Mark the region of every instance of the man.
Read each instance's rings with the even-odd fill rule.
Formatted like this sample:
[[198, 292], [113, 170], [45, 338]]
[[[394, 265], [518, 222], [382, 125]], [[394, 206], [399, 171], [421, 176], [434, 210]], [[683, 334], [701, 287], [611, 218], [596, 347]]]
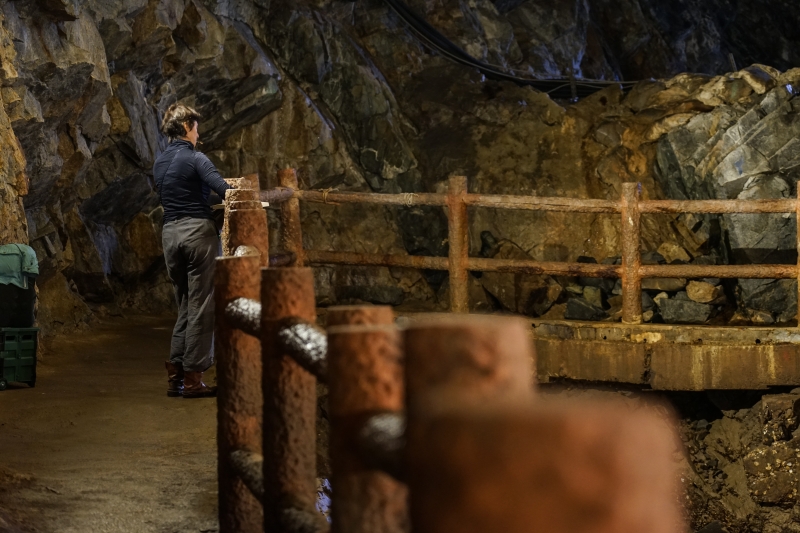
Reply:
[[170, 144], [154, 163], [154, 178], [164, 211], [162, 241], [168, 274], [173, 285], [179, 312], [173, 332], [169, 359], [166, 363], [168, 378], [167, 396], [190, 398], [216, 396], [216, 388], [206, 386], [202, 380], [203, 372], [213, 364], [213, 340], [214, 318], [213, 283], [215, 258], [219, 255], [219, 241], [208, 199], [212, 190], [224, 199], [227, 190], [231, 188], [223, 179], [215, 167], [205, 155], [197, 151], [199, 115], [194, 109], [181, 104], [173, 104], [166, 112], [162, 122], [162, 130], [170, 139]]

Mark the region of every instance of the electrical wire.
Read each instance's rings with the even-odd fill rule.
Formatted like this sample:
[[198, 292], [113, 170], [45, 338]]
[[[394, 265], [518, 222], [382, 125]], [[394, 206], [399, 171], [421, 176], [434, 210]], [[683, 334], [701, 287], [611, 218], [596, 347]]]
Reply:
[[450, 61], [477, 69], [487, 78], [498, 81], [510, 81], [518, 85], [529, 86], [546, 93], [552, 97], [565, 99], [582, 98], [611, 86], [620, 86], [623, 91], [630, 90], [636, 82], [623, 82], [615, 81], [576, 79], [542, 79], [517, 76], [508, 72], [525, 72], [487, 63], [474, 58], [448, 39], [408, 6], [400, 0], [384, 0], [391, 9], [411, 28], [413, 32], [425, 45], [434, 50]]

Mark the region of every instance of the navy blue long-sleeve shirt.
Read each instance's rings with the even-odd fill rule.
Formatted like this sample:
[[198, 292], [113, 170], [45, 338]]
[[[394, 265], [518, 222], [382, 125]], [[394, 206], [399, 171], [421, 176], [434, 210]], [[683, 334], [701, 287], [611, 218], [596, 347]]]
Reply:
[[178, 139], [171, 142], [166, 149], [156, 160], [153, 170], [156, 188], [160, 196], [164, 212], [164, 223], [186, 217], [208, 219], [213, 219], [212, 210], [208, 202], [211, 189], [224, 199], [226, 191], [231, 188], [224, 180], [211, 161], [202, 152], [197, 152], [190, 142]]

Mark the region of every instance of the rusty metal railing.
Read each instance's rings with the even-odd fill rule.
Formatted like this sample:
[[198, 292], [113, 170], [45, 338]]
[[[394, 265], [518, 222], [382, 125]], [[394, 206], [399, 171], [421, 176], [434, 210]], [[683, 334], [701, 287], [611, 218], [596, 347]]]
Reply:
[[[739, 213], [745, 214], [800, 213], [800, 201], [792, 199], [764, 200], [641, 200], [641, 183], [623, 183], [620, 201], [608, 200], [477, 194], [468, 193], [466, 177], [451, 176], [447, 193], [416, 193], [392, 194], [299, 190], [294, 169], [279, 171], [282, 198], [289, 197], [288, 190], [293, 190], [292, 199], [280, 206], [284, 230], [282, 242], [285, 249], [295, 254], [298, 265], [313, 264], [390, 266], [449, 271], [450, 312], [468, 313], [468, 271], [492, 271], [582, 277], [622, 278], [622, 321], [627, 324], [642, 323], [641, 285], [644, 278], [732, 278], [797, 279], [800, 275], [800, 235], [797, 242], [799, 264], [723, 265], [641, 265], [641, 214], [670, 214], [687, 213], [710, 214]], [[619, 214], [621, 223], [622, 265], [611, 265], [512, 259], [477, 258], [469, 256], [467, 210], [469, 206], [540, 211]], [[371, 254], [303, 249], [299, 207], [300, 201], [344, 204], [361, 203], [408, 206], [417, 205], [445, 207], [448, 224], [449, 253], [447, 257], [436, 257], [393, 254]]]
[[[215, 275], [215, 347], [217, 356], [219, 509], [220, 533], [375, 533], [504, 531], [519, 533], [533, 530], [624, 533], [681, 531], [672, 456], [675, 433], [662, 416], [619, 406], [538, 404], [534, 386], [534, 355], [527, 324], [523, 319], [473, 316], [427, 320], [400, 330], [390, 306], [341, 306], [327, 309], [327, 332], [317, 327], [312, 270], [304, 267], [269, 267], [267, 219], [258, 199], [257, 183], [249, 177], [236, 182], [239, 189], [226, 200], [224, 242], [227, 254], [217, 260]], [[332, 525], [314, 509], [316, 466], [316, 383], [320, 380], [329, 386], [330, 452], [332, 492]], [[298, 199], [293, 193], [284, 212], [284, 224], [299, 224]], [[303, 261], [302, 248], [288, 249]], [[588, 493], [583, 479], [592, 479]]]

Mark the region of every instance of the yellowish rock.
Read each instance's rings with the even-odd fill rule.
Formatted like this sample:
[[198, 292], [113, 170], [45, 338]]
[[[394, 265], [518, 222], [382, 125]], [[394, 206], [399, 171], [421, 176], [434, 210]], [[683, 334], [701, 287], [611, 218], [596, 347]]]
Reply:
[[662, 255], [668, 264], [675, 261], [690, 262], [691, 257], [685, 249], [676, 243], [669, 242], [665, 242], [657, 249], [658, 253]]
[[687, 294], [691, 300], [701, 303], [709, 303], [715, 300], [721, 296], [723, 292], [722, 286], [716, 286], [706, 282], [700, 281], [690, 281], [686, 288]]

